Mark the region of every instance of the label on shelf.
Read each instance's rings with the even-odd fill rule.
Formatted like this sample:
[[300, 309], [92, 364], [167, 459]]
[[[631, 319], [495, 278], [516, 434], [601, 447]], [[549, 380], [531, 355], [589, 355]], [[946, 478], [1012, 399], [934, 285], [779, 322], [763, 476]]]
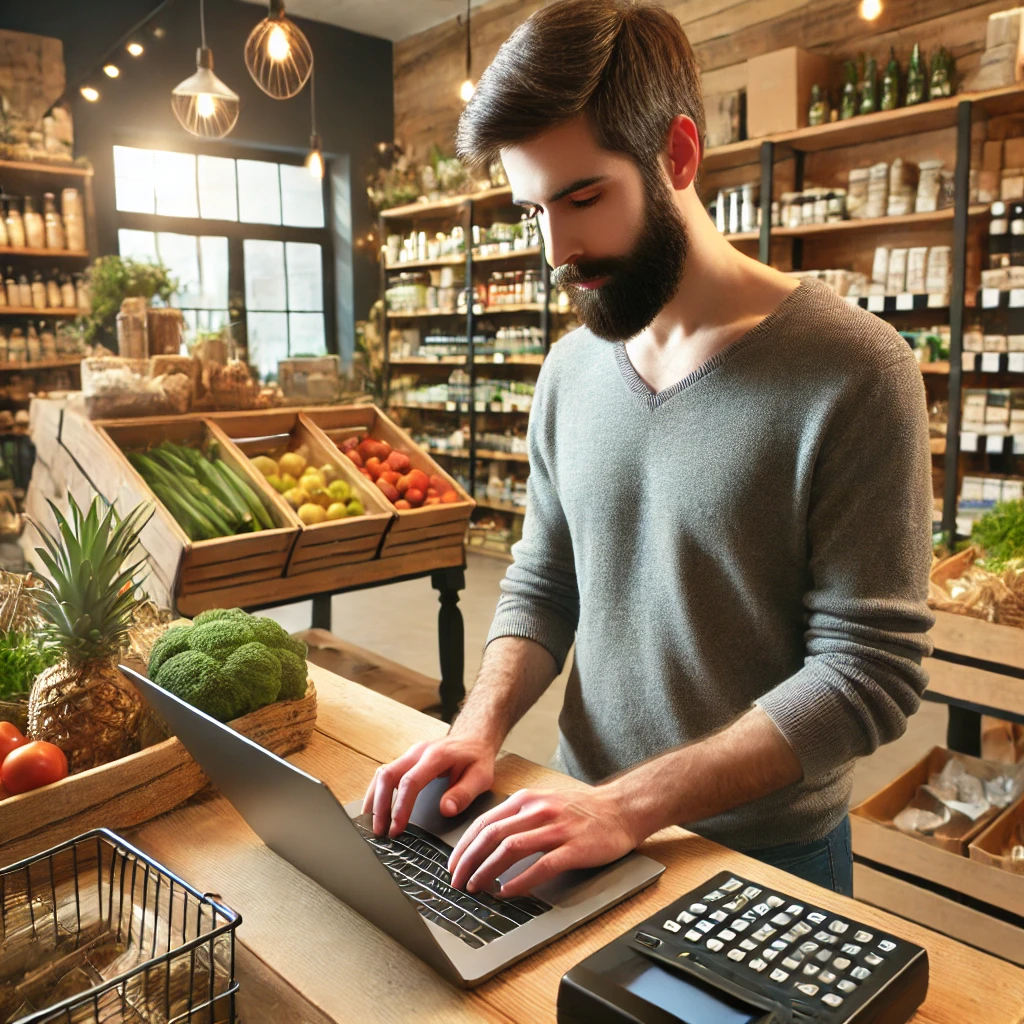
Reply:
[[982, 372], [990, 372], [992, 373], [999, 372], [1000, 357], [1000, 353], [996, 352], [986, 352], [982, 354], [981, 367]]
[[1000, 290], [995, 288], [982, 288], [982, 308], [998, 308], [1000, 301]]
[[999, 454], [1003, 452], [1005, 444], [1005, 435], [999, 434], [989, 434], [986, 439], [985, 451], [989, 454]]
[[1009, 296], [1009, 308], [1020, 308], [1024, 307], [1024, 289], [1020, 288], [1010, 289]]
[[457, 403], [453, 401], [446, 401], [445, 406], [446, 411], [451, 412], [457, 411]]
[[875, 295], [870, 295], [868, 298], [868, 310], [872, 312], [880, 312], [884, 311], [885, 303], [885, 296]]
[[927, 308], [931, 309], [936, 308], [944, 308], [949, 305], [948, 295], [943, 292], [930, 292], [927, 297]]
[[1024, 454], [1024, 434], [1017, 434], [1013, 436], [1013, 454], [1017, 455]]
[[505, 363], [505, 357], [504, 353], [500, 352], [495, 352], [493, 356], [493, 363], [499, 365]]
[[1008, 371], [1018, 373], [1024, 373], [1024, 352], [1013, 352], [1008, 354]]
[[973, 372], [976, 368], [976, 361], [977, 353], [973, 352], [962, 352], [962, 370], [966, 372]]
[[961, 432], [960, 437], [960, 449], [964, 452], [978, 452], [978, 447], [979, 435], [974, 432]]
[[907, 311], [914, 309], [914, 295], [911, 293], [901, 293], [896, 296], [896, 309], [899, 311]]

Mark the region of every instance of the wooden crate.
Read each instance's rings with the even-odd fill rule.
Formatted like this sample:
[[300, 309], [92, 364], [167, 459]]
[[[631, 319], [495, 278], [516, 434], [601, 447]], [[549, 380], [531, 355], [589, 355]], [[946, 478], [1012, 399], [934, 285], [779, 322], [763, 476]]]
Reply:
[[[304, 445], [313, 453], [312, 461], [317, 467], [329, 463], [337, 467], [340, 476], [351, 488], [366, 510], [367, 515], [306, 526], [300, 524], [300, 532], [291, 552], [285, 574], [291, 576], [373, 560], [377, 556], [382, 539], [396, 513], [377, 488], [372, 486], [311, 422], [299, 412], [293, 410], [263, 414], [238, 414], [216, 418], [217, 426], [250, 458], [260, 454], [279, 455]], [[343, 574], [339, 574], [339, 585], [343, 585]]]
[[348, 428], [365, 428], [367, 436], [388, 442], [392, 447], [408, 456], [412, 466], [430, 475], [440, 475], [462, 499], [456, 503], [396, 511], [396, 517], [385, 536], [380, 557], [384, 559], [397, 558], [425, 551], [439, 551], [462, 546], [467, 526], [475, 503], [465, 490], [415, 443], [410, 436], [374, 405], [303, 410], [306, 417], [323, 431], [332, 442], [338, 443], [344, 439]]
[[1003, 853], [1012, 840], [1024, 843], [1024, 836], [1019, 830], [1024, 830], [1024, 797], [1021, 797], [1007, 809], [970, 844], [968, 853], [971, 860], [980, 864], [991, 866], [1009, 874], [1020, 893], [1022, 910], [1024, 908], [1024, 863], [1013, 864], [1008, 856]]
[[[119, 760], [77, 774], [39, 789], [0, 800], [0, 865], [6, 865], [50, 847], [98, 826], [118, 830], [134, 827], [171, 810], [203, 789], [209, 781], [178, 739], [170, 738]], [[274, 703], [230, 723], [234, 729], [282, 757], [305, 748], [315, 728], [317, 709], [316, 689], [310, 680], [304, 698]]]
[[[283, 576], [300, 524], [290, 507], [214, 422], [200, 417], [178, 417], [101, 423], [94, 424], [98, 435], [108, 446], [107, 458], [97, 462], [92, 483], [106, 496], [105, 487], [116, 492], [125, 476], [129, 477], [143, 498], [156, 504], [160, 514], [159, 522], [166, 534], [157, 553], [147, 547], [152, 560], [178, 566], [175, 588], [176, 598], [224, 588], [274, 580]], [[225, 462], [251, 484], [276, 525], [275, 529], [210, 540], [192, 541], [127, 460], [125, 453], [146, 448], [164, 440], [182, 444], [197, 445], [212, 441], [218, 442]]]

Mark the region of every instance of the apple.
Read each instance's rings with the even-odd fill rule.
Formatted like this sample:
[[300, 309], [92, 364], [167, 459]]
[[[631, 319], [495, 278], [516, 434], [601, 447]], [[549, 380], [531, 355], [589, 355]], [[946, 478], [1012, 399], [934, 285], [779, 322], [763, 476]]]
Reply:
[[410, 461], [408, 456], [401, 452], [393, 451], [386, 457], [386, 462], [391, 469], [399, 473], [406, 473], [410, 468]]
[[400, 499], [394, 502], [395, 508], [399, 510], [410, 510], [412, 506], [409, 501], [404, 499]]
[[408, 488], [405, 492], [405, 498], [412, 507], [418, 507], [423, 504], [426, 496], [424, 492], [416, 488]]
[[429, 478], [426, 473], [419, 469], [415, 468], [409, 471], [407, 475], [410, 481], [409, 486], [413, 487], [425, 493], [430, 486]]
[[457, 492], [454, 490], [449, 490], [442, 495], [440, 500], [442, 504], [458, 503], [461, 499]]
[[356, 467], [361, 468], [364, 466], [364, 461], [360, 453], [352, 448], [344, 453], [347, 457]]
[[353, 435], [343, 441], [339, 447], [344, 454], [356, 449], [359, 443], [359, 436]]
[[382, 464], [380, 459], [375, 456], [370, 456], [365, 463], [365, 467], [369, 472], [374, 480], [378, 479], [382, 470]]
[[[397, 488], [398, 483], [401, 478], [399, 473], [385, 470], [380, 473], [378, 478], [388, 483]], [[387, 462], [382, 465], [387, 465]]]
[[397, 489], [393, 485], [382, 480], [378, 479], [375, 484], [381, 492], [389, 501], [393, 503], [400, 499]]

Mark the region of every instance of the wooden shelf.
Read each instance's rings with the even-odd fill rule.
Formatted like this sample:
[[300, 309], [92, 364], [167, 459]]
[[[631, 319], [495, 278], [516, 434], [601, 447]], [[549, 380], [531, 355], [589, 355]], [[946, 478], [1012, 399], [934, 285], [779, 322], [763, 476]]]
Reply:
[[[542, 312], [544, 307], [539, 303], [512, 303], [484, 307], [483, 315], [490, 315], [502, 313], [537, 312]], [[558, 312], [554, 308], [549, 312]]]
[[492, 356], [476, 356], [473, 361], [476, 365], [499, 366], [541, 366], [546, 358], [540, 354], [516, 354], [514, 355], [506, 355], [500, 362]]
[[444, 214], [457, 209], [467, 201], [471, 199], [475, 202], [506, 198], [511, 201], [511, 187], [505, 186], [500, 188], [484, 190], [476, 193], [451, 196], [433, 201], [411, 203], [381, 212], [381, 217], [386, 220], [412, 218], [426, 214]]
[[481, 263], [507, 260], [524, 257], [538, 257], [541, 252], [541, 247], [529, 247], [523, 249], [511, 251], [506, 253], [501, 253], [486, 255], [478, 255], [474, 252], [473, 259], [474, 263]]
[[[391, 408], [400, 409], [430, 411], [448, 411], [445, 403], [424, 403], [420, 404], [391, 402], [390, 404]], [[454, 412], [458, 410], [450, 410]]]
[[524, 453], [514, 453], [498, 451], [486, 449], [477, 449], [477, 457], [481, 459], [513, 461], [525, 463], [529, 463], [529, 456]]
[[429, 357], [402, 357], [389, 360], [391, 366], [396, 367], [402, 366], [425, 367], [459, 366], [465, 364], [466, 360], [464, 356], [446, 356], [437, 358]]
[[386, 315], [391, 318], [414, 318], [437, 317], [464, 317], [468, 315], [464, 312], [449, 312], [430, 310], [421, 310], [402, 312], [388, 310]]
[[37, 258], [72, 259], [88, 259], [91, 255], [86, 251], [78, 251], [51, 249], [44, 248], [40, 249], [30, 248], [17, 248], [9, 247], [0, 247], [0, 256], [21, 256]]
[[922, 374], [949, 375], [950, 371], [950, 365], [949, 361], [935, 361], [933, 362], [919, 364]]
[[466, 262], [465, 253], [456, 255], [431, 259], [400, 262], [394, 264], [386, 263], [385, 267], [388, 272], [400, 272], [411, 269], [437, 267], [460, 265]]
[[[414, 367], [445, 367], [465, 365], [467, 359], [463, 356], [423, 357], [416, 356], [391, 359], [390, 364], [395, 367], [409, 366]], [[474, 360], [476, 365], [493, 366], [499, 367], [506, 366], [542, 366], [545, 357], [540, 354], [517, 354], [505, 356], [500, 362], [492, 356], [476, 356]]]
[[930, 449], [932, 455], [945, 455], [947, 445], [946, 438], [942, 437], [932, 437], [930, 440]]
[[[952, 222], [955, 210], [951, 207], [939, 211], [878, 218], [846, 220], [821, 224], [810, 224], [792, 228], [782, 227], [772, 229], [772, 237], [805, 237], [836, 232], [863, 231], [878, 231], [904, 228], [925, 227], [948, 222]], [[970, 217], [976, 217], [989, 213], [989, 206], [977, 204], [970, 207], [968, 212]]]
[[91, 177], [94, 173], [93, 168], [80, 166], [72, 164], [56, 164], [32, 161], [16, 161], [0, 160], [0, 172], [7, 170], [16, 171], [28, 171], [82, 177]]
[[19, 363], [0, 362], [0, 373], [22, 373], [52, 369], [61, 369], [80, 366], [83, 356], [65, 357], [50, 360], [41, 360], [33, 362]]
[[0, 316], [25, 316], [36, 317], [44, 319], [54, 317], [74, 317], [86, 315], [89, 311], [80, 309], [50, 308], [41, 310], [34, 307], [22, 307], [0, 306]]
[[727, 233], [723, 235], [726, 240], [733, 243], [754, 242], [760, 239], [760, 230], [753, 230], [751, 231], [732, 233]]
[[478, 508], [483, 508], [503, 512], [510, 514], [525, 515], [526, 509], [513, 504], [483, 499], [476, 502]]

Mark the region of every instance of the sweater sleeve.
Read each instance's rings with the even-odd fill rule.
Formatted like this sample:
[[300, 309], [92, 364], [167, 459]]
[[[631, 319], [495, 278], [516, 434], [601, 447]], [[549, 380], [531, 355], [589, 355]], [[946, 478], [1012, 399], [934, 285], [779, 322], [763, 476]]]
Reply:
[[548, 358], [539, 376], [530, 417], [527, 440], [530, 471], [528, 480], [527, 505], [522, 538], [512, 549], [514, 560], [501, 584], [501, 594], [487, 643], [504, 636], [514, 636], [534, 640], [549, 651], [561, 670], [574, 641], [579, 615], [579, 600], [571, 535], [558, 494], [554, 453], [555, 419], [555, 381], [558, 359]]
[[932, 504], [931, 464], [925, 393], [919, 368], [909, 352], [847, 398], [824, 431], [812, 477], [808, 513], [808, 548], [811, 586], [804, 599], [807, 614], [806, 655], [803, 668], [756, 700], [789, 742], [802, 764], [805, 779], [813, 780], [903, 735], [908, 717], [917, 711], [928, 680], [921, 661], [932, 650], [927, 631], [935, 623], [926, 603], [931, 556]]

